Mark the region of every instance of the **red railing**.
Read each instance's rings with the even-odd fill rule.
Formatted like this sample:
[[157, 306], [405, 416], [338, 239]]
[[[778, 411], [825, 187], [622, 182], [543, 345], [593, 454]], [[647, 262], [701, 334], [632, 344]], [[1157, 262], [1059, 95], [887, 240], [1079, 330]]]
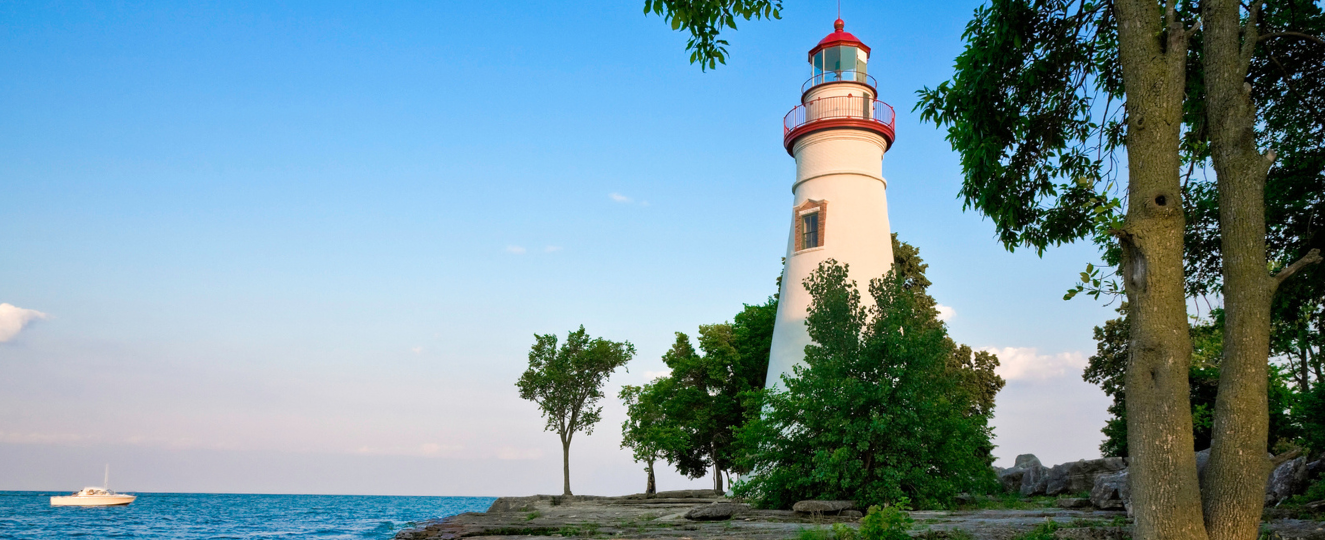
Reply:
[[895, 125], [895, 116], [893, 108], [884, 102], [864, 96], [835, 96], [816, 99], [792, 109], [784, 118], [784, 137], [800, 127], [821, 121], [849, 119], [876, 122], [886, 127], [889, 133], [893, 132]]
[[877, 82], [873, 77], [862, 71], [848, 70], [842, 71], [828, 71], [814, 75], [804, 83], [802, 87], [802, 93], [808, 91], [812, 87], [827, 83], [844, 81], [861, 83], [877, 90]]

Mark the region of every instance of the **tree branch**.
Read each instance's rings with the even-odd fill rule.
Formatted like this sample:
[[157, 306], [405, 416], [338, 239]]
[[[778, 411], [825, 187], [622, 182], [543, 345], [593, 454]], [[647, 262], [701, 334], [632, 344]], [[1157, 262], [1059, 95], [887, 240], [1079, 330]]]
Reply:
[[1309, 41], [1325, 46], [1325, 39], [1305, 33], [1289, 31], [1279, 32], [1269, 33], [1258, 37], [1256, 41], [1263, 41], [1274, 38], [1285, 37], [1292, 37]]
[[1320, 250], [1313, 248], [1308, 254], [1291, 264], [1276, 274], [1275, 273], [1273, 286], [1275, 290], [1287, 279], [1307, 266], [1313, 264], [1321, 262], [1322, 258], [1320, 254]]
[[1242, 29], [1245, 39], [1241, 46], [1240, 57], [1241, 62], [1239, 67], [1244, 77], [1254, 53], [1256, 45], [1259, 41], [1257, 37], [1258, 29], [1257, 25], [1261, 7], [1264, 2], [1261, 0], [1253, 0], [1248, 11], [1248, 17]]

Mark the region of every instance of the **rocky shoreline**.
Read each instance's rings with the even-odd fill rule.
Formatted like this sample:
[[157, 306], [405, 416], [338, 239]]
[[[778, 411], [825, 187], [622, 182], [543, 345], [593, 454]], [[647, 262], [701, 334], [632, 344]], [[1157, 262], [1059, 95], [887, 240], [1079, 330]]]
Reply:
[[[498, 498], [485, 513], [464, 513], [398, 533], [394, 540], [445, 540], [468, 538], [491, 540], [581, 537], [586, 538], [696, 540], [742, 539], [757, 540], [779, 540], [799, 538], [805, 530], [824, 530], [838, 523], [855, 528], [860, 524], [856, 513], [847, 508], [837, 508], [842, 515], [784, 510], [761, 510], [736, 500], [717, 496], [710, 490], [660, 492], [656, 496], [633, 495], [618, 497], [577, 496], [567, 497], [546, 495]], [[976, 508], [946, 511], [910, 511], [915, 523], [911, 536], [932, 539], [961, 537], [979, 540], [1009, 540], [1049, 520], [1061, 525], [1055, 536], [1064, 539], [1119, 540], [1130, 537], [1131, 524], [1125, 511], [1066, 507], [1081, 499], [1043, 499], [1026, 501], [1025, 508]], [[1267, 521], [1265, 528], [1283, 539], [1325, 539], [1325, 521], [1278, 518]]]

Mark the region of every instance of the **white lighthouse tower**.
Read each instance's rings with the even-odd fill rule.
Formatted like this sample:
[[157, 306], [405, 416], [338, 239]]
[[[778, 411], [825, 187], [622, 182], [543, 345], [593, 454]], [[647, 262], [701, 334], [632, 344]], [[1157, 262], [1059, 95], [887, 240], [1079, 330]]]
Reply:
[[894, 140], [894, 112], [890, 106], [877, 99], [877, 81], [866, 72], [871, 49], [844, 29], [843, 20], [837, 19], [832, 32], [808, 52], [813, 75], [802, 87], [801, 103], [784, 117], [784, 146], [796, 161], [796, 178], [792, 186], [793, 202], [789, 212], [791, 223], [766, 383], [766, 388], [780, 387], [782, 374], [794, 375], [793, 366], [803, 363], [805, 346], [811, 343], [805, 323], [811, 299], [802, 282], [824, 261], [830, 258], [849, 265], [849, 275], [865, 294], [870, 280], [884, 275], [891, 267], [893, 259], [886, 195], [887, 182], [882, 175], [882, 159]]

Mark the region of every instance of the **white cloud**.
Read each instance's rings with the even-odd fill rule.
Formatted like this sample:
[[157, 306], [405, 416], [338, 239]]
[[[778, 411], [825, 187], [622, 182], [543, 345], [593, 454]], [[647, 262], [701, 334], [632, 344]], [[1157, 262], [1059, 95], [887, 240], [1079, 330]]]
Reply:
[[0, 431], [0, 442], [14, 444], [72, 444], [81, 443], [89, 441], [92, 438], [84, 435], [69, 433], [44, 433], [30, 432], [26, 433], [18, 432], [10, 432]]
[[949, 306], [938, 304], [937, 303], [936, 308], [938, 312], [938, 319], [945, 322], [952, 319], [956, 314], [955, 309]]
[[35, 310], [20, 308], [7, 303], [0, 303], [0, 343], [7, 342], [16, 336], [26, 325], [35, 320], [50, 318], [47, 314]]
[[627, 196], [614, 192], [608, 195], [609, 198], [614, 201], [620, 203], [629, 203], [633, 202], [633, 199]]
[[554, 246], [550, 245], [545, 247], [544, 251], [548, 253], [556, 252], [561, 250], [564, 249], [560, 246]]
[[523, 254], [527, 251], [524, 247], [515, 245], [509, 245], [506, 247], [506, 251], [513, 254]]
[[523, 449], [511, 447], [503, 447], [498, 450], [497, 455], [498, 459], [505, 460], [537, 460], [541, 458], [543, 454], [542, 449], [532, 448]]
[[422, 346], [417, 346], [412, 348], [409, 350], [415, 354], [422, 354], [420, 353], [424, 350]]
[[1022, 380], [1045, 380], [1069, 375], [1078, 376], [1087, 363], [1085, 355], [1077, 351], [1046, 355], [1039, 354], [1035, 347], [986, 347], [981, 350], [992, 352], [998, 357], [1000, 365], [995, 372], [1007, 381]]
[[644, 375], [647, 380], [652, 381], [656, 379], [670, 375], [672, 370], [670, 368], [659, 371], [645, 371]]

